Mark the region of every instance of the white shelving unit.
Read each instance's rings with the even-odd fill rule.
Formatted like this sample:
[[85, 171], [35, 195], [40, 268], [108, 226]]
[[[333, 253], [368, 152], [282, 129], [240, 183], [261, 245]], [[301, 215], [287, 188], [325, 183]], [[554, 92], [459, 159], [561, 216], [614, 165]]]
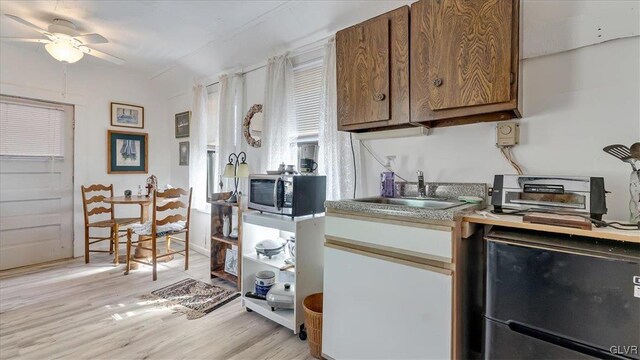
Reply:
[[[323, 250], [325, 223], [324, 215], [309, 216], [294, 218], [269, 214], [263, 214], [256, 211], [243, 212], [242, 297], [241, 304], [249, 311], [254, 311], [259, 314], [290, 329], [302, 338], [307, 337], [305, 332], [300, 333], [304, 322], [304, 314], [302, 306], [302, 302], [305, 297], [313, 293], [322, 292], [323, 286]], [[276, 275], [276, 281], [293, 283], [295, 287], [295, 296], [294, 309], [290, 310], [277, 309], [273, 312], [265, 300], [248, 298], [243, 295], [255, 291], [255, 273], [264, 270], [272, 270]], [[256, 254], [255, 245], [260, 241], [267, 239], [286, 239], [292, 235], [296, 237], [296, 267], [283, 270], [286, 265], [285, 259], [291, 257], [288, 248], [282, 253], [271, 258]], [[280, 279], [288, 279], [288, 281], [280, 281]]]

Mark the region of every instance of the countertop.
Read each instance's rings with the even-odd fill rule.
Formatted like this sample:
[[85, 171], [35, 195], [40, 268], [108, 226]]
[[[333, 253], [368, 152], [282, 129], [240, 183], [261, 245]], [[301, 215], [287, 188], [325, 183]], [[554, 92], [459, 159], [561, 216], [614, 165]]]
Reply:
[[609, 227], [605, 228], [598, 228], [594, 227], [592, 230], [588, 230], [550, 225], [527, 223], [523, 222], [520, 216], [494, 214], [497, 218], [484, 217], [473, 213], [467, 213], [463, 215], [462, 221], [471, 223], [502, 226], [516, 228], [557, 233], [590, 237], [604, 239], [631, 242], [640, 244], [640, 230], [629, 231], [614, 229]]
[[[353, 199], [348, 200], [326, 201], [325, 206], [328, 212], [336, 211], [338, 212], [359, 213], [364, 215], [375, 216], [377, 215], [418, 220], [454, 221], [460, 219], [463, 214], [486, 207], [484, 204], [471, 204], [461, 203], [461, 205], [448, 209], [439, 209], [419, 208], [400, 205], [385, 204], [357, 201]], [[487, 188], [487, 184], [475, 183], [454, 183], [433, 182], [429, 183], [425, 183], [425, 191], [428, 197], [438, 199], [453, 201], [460, 196], [474, 196], [482, 199], [486, 198]], [[417, 183], [413, 182], [396, 182], [396, 193], [408, 197], [416, 197], [418, 193], [417, 188]]]
[[439, 220], [452, 221], [460, 219], [465, 214], [478, 209], [484, 208], [487, 205], [479, 204], [465, 204], [449, 209], [434, 209], [420, 208], [397, 205], [362, 202], [351, 200], [341, 200], [337, 201], [326, 201], [325, 206], [330, 213], [333, 210], [342, 212], [357, 213], [373, 216], [377, 215], [390, 216], [422, 220]]

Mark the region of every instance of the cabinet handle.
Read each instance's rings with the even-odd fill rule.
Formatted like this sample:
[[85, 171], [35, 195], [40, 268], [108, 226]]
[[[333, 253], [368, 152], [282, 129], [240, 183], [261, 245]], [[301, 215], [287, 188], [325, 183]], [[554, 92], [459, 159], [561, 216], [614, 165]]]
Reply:
[[440, 87], [441, 86], [443, 82], [441, 78], [437, 78], [433, 80], [433, 85], [437, 87]]
[[377, 93], [373, 95], [373, 99], [376, 101], [382, 101], [386, 98], [385, 94], [379, 93]]

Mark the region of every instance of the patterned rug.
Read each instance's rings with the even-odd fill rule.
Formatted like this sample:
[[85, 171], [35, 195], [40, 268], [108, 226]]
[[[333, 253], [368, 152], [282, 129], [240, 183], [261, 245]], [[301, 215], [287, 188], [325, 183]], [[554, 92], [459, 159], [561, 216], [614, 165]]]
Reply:
[[142, 299], [151, 301], [155, 304], [166, 306], [177, 313], [185, 314], [189, 320], [196, 319], [201, 317], [230, 302], [240, 296], [238, 292], [192, 279], [186, 279], [165, 287], [152, 291], [150, 295], [143, 295]]

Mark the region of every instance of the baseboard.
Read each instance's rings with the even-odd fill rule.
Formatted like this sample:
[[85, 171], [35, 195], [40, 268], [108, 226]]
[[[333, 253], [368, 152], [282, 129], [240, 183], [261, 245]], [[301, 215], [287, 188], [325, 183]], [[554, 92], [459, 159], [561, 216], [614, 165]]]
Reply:
[[209, 250], [205, 248], [194, 244], [190, 244], [190, 249], [200, 254], [204, 255], [208, 257], [210, 256], [210, 252]]

